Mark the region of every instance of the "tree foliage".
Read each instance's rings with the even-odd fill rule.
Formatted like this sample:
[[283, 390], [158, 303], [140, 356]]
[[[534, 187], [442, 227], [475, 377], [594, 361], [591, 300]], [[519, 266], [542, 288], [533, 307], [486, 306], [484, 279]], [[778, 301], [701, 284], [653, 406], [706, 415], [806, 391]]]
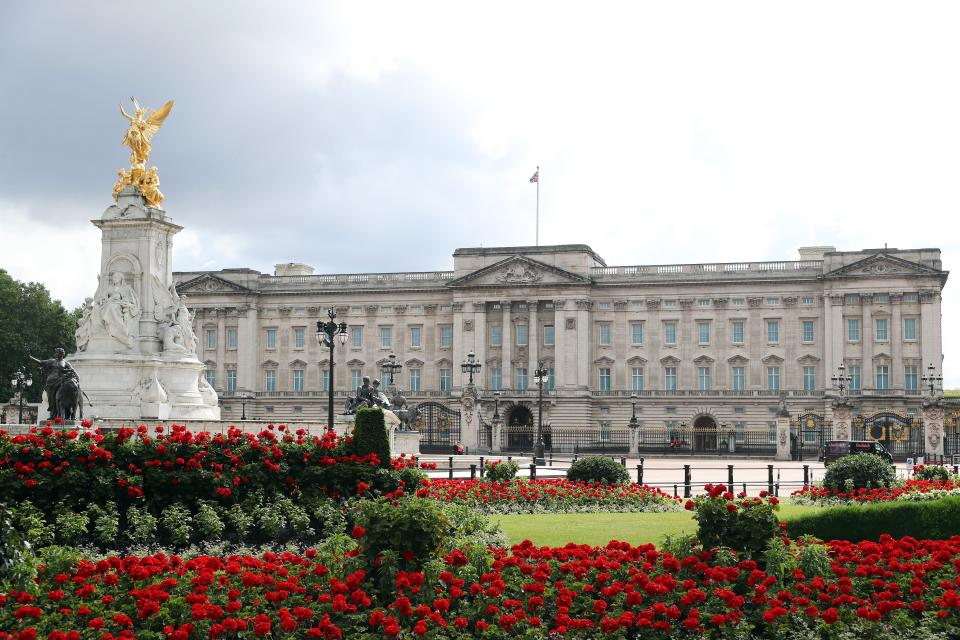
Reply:
[[[45, 286], [39, 283], [24, 283], [13, 278], [4, 270], [0, 268], [0, 403], [7, 400], [15, 394], [10, 384], [10, 376], [18, 367], [29, 365], [28, 352], [42, 358], [52, 357], [54, 348], [62, 347], [69, 353], [75, 351], [75, 332], [79, 309], [69, 313], [58, 300], [53, 300]], [[34, 384], [28, 390], [26, 398], [34, 402], [39, 401], [43, 387], [43, 381], [39, 379], [39, 371], [31, 365], [30, 371], [34, 378]]]

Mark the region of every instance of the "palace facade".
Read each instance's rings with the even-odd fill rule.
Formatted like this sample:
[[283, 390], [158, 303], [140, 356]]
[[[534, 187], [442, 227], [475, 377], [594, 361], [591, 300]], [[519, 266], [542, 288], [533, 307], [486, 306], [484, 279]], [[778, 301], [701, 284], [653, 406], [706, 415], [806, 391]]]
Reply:
[[832, 247], [801, 247], [797, 261], [610, 266], [587, 245], [455, 249], [451, 271], [317, 275], [305, 264], [281, 264], [272, 275], [249, 269], [173, 273], [176, 284], [195, 314], [194, 324], [209, 381], [221, 396], [224, 419], [251, 418], [295, 421], [325, 419], [330, 351], [315, 339], [316, 323], [332, 307], [350, 332], [345, 346], [336, 346], [333, 388], [338, 408], [366, 376], [390, 379], [384, 366], [392, 352], [403, 366], [394, 381], [412, 403], [438, 403], [457, 408], [469, 375], [460, 370], [471, 351], [482, 367], [474, 378], [480, 397], [480, 415], [488, 424], [493, 413], [493, 391], [500, 391], [500, 413], [507, 424], [536, 424], [538, 390], [533, 375], [540, 362], [548, 372], [543, 403], [543, 423], [601, 431], [625, 428], [636, 400], [637, 419], [645, 427], [691, 426], [774, 433], [774, 420], [782, 397], [791, 412], [829, 415], [835, 377], [843, 364], [851, 401], [861, 414], [890, 408], [907, 415], [917, 412], [928, 366], [940, 375], [942, 363], [941, 293], [947, 278], [938, 249], [837, 251]]

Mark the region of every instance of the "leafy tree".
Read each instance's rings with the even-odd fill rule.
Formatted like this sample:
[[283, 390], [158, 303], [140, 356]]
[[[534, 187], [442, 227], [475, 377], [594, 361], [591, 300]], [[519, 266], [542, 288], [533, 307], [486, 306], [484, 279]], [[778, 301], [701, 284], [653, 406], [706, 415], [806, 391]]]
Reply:
[[[10, 384], [10, 376], [18, 367], [29, 365], [28, 352], [42, 358], [52, 357], [55, 347], [62, 347], [69, 353], [75, 351], [75, 330], [81, 309], [68, 312], [58, 300], [53, 300], [45, 286], [39, 283], [25, 283], [15, 280], [4, 270], [0, 268], [0, 402], [4, 402], [15, 394]], [[42, 393], [43, 383], [36, 368], [29, 369], [34, 377], [34, 383], [27, 391], [26, 398], [33, 402], [39, 401]]]

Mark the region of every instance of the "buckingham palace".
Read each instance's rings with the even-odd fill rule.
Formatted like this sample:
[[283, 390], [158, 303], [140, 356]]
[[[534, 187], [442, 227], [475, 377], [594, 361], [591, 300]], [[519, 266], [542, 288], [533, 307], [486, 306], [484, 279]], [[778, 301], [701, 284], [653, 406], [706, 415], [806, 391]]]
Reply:
[[[947, 278], [938, 249], [838, 251], [828, 246], [799, 248], [798, 260], [611, 266], [586, 244], [455, 249], [452, 270], [390, 273], [317, 274], [306, 264], [279, 264], [272, 275], [246, 268], [173, 273], [178, 290], [192, 310], [208, 381], [220, 394], [224, 418], [289, 421], [325, 419], [329, 386], [329, 349], [315, 340], [316, 323], [332, 308], [347, 330], [346, 341], [335, 349], [333, 392], [339, 408], [367, 376], [396, 384], [412, 404], [458, 412], [468, 387], [482, 427], [468, 447], [490, 446], [488, 427], [495, 411], [508, 428], [536, 425], [539, 411], [557, 440], [564, 429], [586, 432], [592, 442], [606, 442], [635, 418], [645, 437], [662, 447], [721, 448], [720, 431], [732, 433], [730, 444], [750, 445], [746, 434], [760, 434], [761, 446], [774, 442], [777, 411], [814, 416], [829, 424], [832, 398], [842, 393], [860, 415], [889, 411], [906, 419], [918, 412], [928, 373], [941, 373], [941, 293]], [[481, 365], [469, 387], [468, 359]], [[541, 369], [542, 405], [534, 372]], [[385, 365], [402, 364], [394, 379]]]

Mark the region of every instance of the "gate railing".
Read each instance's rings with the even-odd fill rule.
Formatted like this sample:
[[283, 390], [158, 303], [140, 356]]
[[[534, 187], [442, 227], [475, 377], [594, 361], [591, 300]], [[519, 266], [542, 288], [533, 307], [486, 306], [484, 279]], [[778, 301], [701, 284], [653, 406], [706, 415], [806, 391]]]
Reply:
[[[551, 425], [543, 427], [544, 449], [554, 453], [577, 453], [628, 452], [630, 447], [630, 436], [629, 429], [606, 429], [576, 426], [563, 426]], [[501, 439], [500, 446], [503, 451], [531, 452], [536, 444], [537, 427], [529, 425], [503, 427], [500, 433]]]

